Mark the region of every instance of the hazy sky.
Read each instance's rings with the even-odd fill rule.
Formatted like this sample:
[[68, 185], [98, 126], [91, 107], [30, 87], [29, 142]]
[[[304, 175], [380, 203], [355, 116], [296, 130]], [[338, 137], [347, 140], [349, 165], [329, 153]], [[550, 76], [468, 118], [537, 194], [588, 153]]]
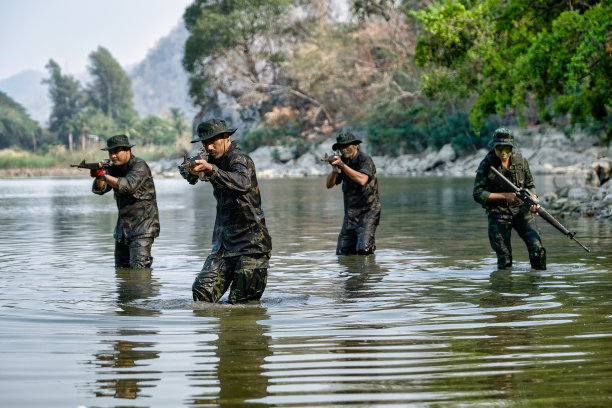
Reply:
[[182, 21], [183, 12], [192, 0], [0, 0], [0, 79], [4, 79], [24, 70], [31, 69], [46, 72], [45, 66], [49, 59], [54, 59], [62, 69], [63, 73], [74, 74], [84, 73], [89, 62], [88, 55], [100, 46], [104, 46], [123, 67], [127, 66], [141, 61], [158, 40], [167, 34]]

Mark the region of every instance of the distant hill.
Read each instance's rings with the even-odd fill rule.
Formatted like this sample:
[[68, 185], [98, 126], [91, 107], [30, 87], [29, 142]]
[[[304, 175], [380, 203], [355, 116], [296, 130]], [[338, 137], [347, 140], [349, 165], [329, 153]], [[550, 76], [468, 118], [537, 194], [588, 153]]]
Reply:
[[27, 70], [0, 81], [0, 90], [4, 92], [24, 107], [31, 118], [43, 126], [47, 125], [48, 120], [51, 110], [51, 102], [48, 96], [48, 87], [41, 82], [47, 76], [46, 72], [31, 70]]
[[167, 36], [159, 40], [156, 44], [147, 54], [144, 60], [128, 71], [128, 73], [132, 79], [132, 87], [134, 95], [134, 106], [138, 113], [143, 117], [149, 114], [160, 116], [166, 115], [171, 107], [179, 107], [189, 118], [193, 117], [195, 110], [192, 106], [188, 94], [188, 74], [184, 71], [182, 63], [184, 44], [189, 34], [181, 21]]
[[[141, 118], [150, 114], [160, 116], [166, 116], [170, 107], [179, 107], [190, 120], [195, 113], [188, 96], [187, 74], [182, 68], [183, 47], [188, 34], [182, 22], [167, 35], [160, 39], [141, 62], [125, 69], [132, 79], [132, 87], [134, 95], [134, 105]], [[0, 81], [0, 89], [24, 107], [31, 118], [43, 126], [47, 127], [51, 108], [51, 102], [48, 96], [48, 86], [41, 81], [49, 76], [46, 71], [27, 70]], [[88, 72], [78, 74], [71, 74], [84, 86], [88, 81]]]

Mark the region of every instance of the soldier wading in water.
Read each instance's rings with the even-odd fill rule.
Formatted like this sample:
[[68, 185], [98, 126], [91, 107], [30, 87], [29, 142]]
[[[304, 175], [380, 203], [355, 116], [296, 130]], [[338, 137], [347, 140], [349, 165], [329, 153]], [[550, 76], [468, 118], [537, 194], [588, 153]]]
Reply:
[[344, 202], [344, 218], [341, 231], [338, 238], [336, 254], [341, 255], [351, 255], [355, 254], [364, 255], [372, 254], [375, 250], [375, 232], [380, 220], [381, 205], [379, 200], [376, 170], [373, 160], [367, 155], [359, 150], [360, 141], [351, 133], [342, 133], [337, 136], [336, 143], [331, 147], [335, 151], [340, 150], [341, 157], [335, 156], [330, 165], [334, 168], [325, 181], [328, 189], [342, 183]]
[[92, 169], [89, 174], [95, 178], [92, 188], [93, 193], [101, 195], [113, 190], [119, 213], [114, 235], [115, 241], [115, 267], [144, 268], [149, 268], [152, 264], [151, 250], [154, 239], [159, 235], [160, 229], [155, 187], [151, 172], [146, 162], [132, 154], [131, 149], [134, 145], [130, 144], [127, 135], [117, 135], [107, 139], [107, 147], [101, 149], [108, 152], [112, 166], [108, 168], [108, 173], [102, 169]]
[[508, 187], [489, 169], [493, 166], [503, 175], [520, 188], [526, 188], [533, 196], [537, 197], [533, 178], [527, 161], [519, 152], [514, 150], [516, 146], [514, 138], [510, 130], [505, 128], [500, 128], [494, 131], [493, 137], [489, 145], [492, 149], [481, 162], [476, 173], [473, 195], [474, 199], [485, 208], [488, 216], [488, 233], [491, 246], [497, 255], [498, 269], [506, 269], [512, 266], [511, 232], [514, 227], [527, 246], [531, 267], [542, 270], [546, 269], [546, 251], [542, 245], [535, 221], [536, 205], [529, 207], [521, 202], [514, 192], [508, 192]]
[[201, 142], [208, 155], [208, 160], [196, 160], [189, 174], [184, 175], [188, 182], [195, 184], [198, 180], [210, 182], [217, 202], [215, 223], [212, 240], [212, 250], [192, 286], [193, 298], [197, 301], [217, 302], [230, 287], [229, 304], [242, 303], [260, 299], [266, 286], [271, 246], [271, 238], [266, 227], [254, 163], [250, 157], [231, 141], [231, 135], [237, 130], [227, 128], [225, 121], [212, 119], [201, 123], [197, 127], [197, 137], [191, 143]]

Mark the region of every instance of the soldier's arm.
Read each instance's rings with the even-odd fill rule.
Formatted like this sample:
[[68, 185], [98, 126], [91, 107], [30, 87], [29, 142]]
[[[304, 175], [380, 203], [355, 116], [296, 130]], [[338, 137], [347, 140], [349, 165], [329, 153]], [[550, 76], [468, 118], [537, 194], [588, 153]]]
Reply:
[[505, 200], [509, 203], [516, 201], [516, 194], [508, 192], [500, 193], [492, 193], [487, 190], [487, 182], [488, 180], [486, 174], [489, 170], [488, 166], [481, 163], [476, 173], [476, 174], [473, 192], [473, 199], [484, 207], [488, 201]]
[[215, 165], [211, 165], [213, 170], [209, 173], [205, 172], [210, 178], [210, 182], [216, 183], [218, 185], [237, 192], [243, 193], [248, 192], [251, 188], [251, 178], [255, 170], [254, 164], [245, 156], [237, 156], [230, 164], [230, 170], [228, 171], [220, 169]]
[[340, 169], [336, 168], [332, 168], [334, 169], [328, 174], [326, 181], [326, 187], [329, 189], [335, 186], [336, 184], [337, 176], [339, 173]]
[[487, 189], [487, 181], [486, 172], [489, 170], [484, 161], [480, 163], [476, 173], [473, 190], [473, 197], [475, 201], [484, 207], [491, 193]]
[[353, 168], [348, 165], [343, 166], [341, 170], [346, 176], [361, 186], [365, 186], [370, 179], [374, 173], [374, 164], [371, 158], [366, 158], [361, 160], [357, 160], [353, 165], [359, 168]]
[[126, 174], [124, 177], [116, 177], [108, 175], [106, 176], [107, 180], [106, 181], [108, 185], [116, 189], [118, 193], [124, 194], [125, 193], [132, 193], [141, 185], [144, 180], [149, 177], [149, 173], [147, 165], [142, 161], [136, 163]]
[[366, 174], [353, 169], [347, 165], [346, 165], [341, 168], [342, 172], [348, 177], [360, 185], [363, 186], [368, 182], [369, 178], [370, 177]]
[[112, 189], [104, 180], [94, 179], [92, 187], [92, 192], [99, 195], [102, 195], [106, 193]]

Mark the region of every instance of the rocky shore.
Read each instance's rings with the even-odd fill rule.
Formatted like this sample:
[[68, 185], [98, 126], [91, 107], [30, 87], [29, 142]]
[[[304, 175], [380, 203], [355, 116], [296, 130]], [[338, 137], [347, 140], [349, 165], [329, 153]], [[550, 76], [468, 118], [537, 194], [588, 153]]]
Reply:
[[[515, 128], [514, 132], [521, 152], [528, 161], [533, 174], [553, 175], [554, 192], [541, 197], [545, 206], [554, 213], [564, 215], [577, 215], [594, 216], [612, 220], [612, 184], [609, 180], [612, 172], [612, 148], [596, 146], [597, 140], [593, 137], [578, 133], [569, 138], [556, 129], [531, 129]], [[476, 169], [488, 150], [482, 149], [472, 154], [458, 157], [450, 145], [445, 145], [439, 151], [429, 150], [419, 154], [406, 154], [395, 157], [373, 156], [379, 176], [412, 176], [473, 177]], [[292, 149], [288, 147], [261, 147], [250, 154], [255, 163], [259, 178], [284, 178], [325, 177], [330, 171], [329, 165], [321, 160], [324, 155], [332, 153], [331, 148], [336, 139], [330, 138], [312, 145], [305, 154], [295, 158]], [[0, 177], [74, 176], [74, 169], [12, 169], [0, 171]], [[155, 177], [180, 177], [176, 168], [183, 158], [175, 157], [148, 163]], [[360, 147], [368, 153], [368, 145], [364, 142]]]
[[[521, 152], [528, 161], [533, 174], [553, 175], [555, 192], [542, 197], [543, 202], [552, 212], [563, 215], [584, 215], [612, 219], [612, 182], [608, 182], [612, 168], [612, 152], [610, 148], [596, 146], [597, 140], [593, 137], [577, 133], [570, 138], [555, 129], [530, 129], [516, 128], [514, 132]], [[429, 150], [420, 154], [408, 154], [392, 157], [373, 156], [379, 176], [431, 176], [472, 177], [481, 160], [487, 153], [486, 148], [469, 155], [458, 157], [450, 145], [445, 145], [438, 151]], [[290, 147], [261, 147], [250, 154], [256, 165], [259, 178], [312, 177], [325, 177], [329, 171], [329, 165], [321, 160], [324, 155], [331, 153], [331, 147], [335, 140], [331, 138], [314, 145], [304, 154], [295, 159]], [[178, 177], [176, 167], [180, 159], [158, 161], [150, 164], [157, 177]], [[367, 152], [368, 148], [365, 143], [360, 147]]]

